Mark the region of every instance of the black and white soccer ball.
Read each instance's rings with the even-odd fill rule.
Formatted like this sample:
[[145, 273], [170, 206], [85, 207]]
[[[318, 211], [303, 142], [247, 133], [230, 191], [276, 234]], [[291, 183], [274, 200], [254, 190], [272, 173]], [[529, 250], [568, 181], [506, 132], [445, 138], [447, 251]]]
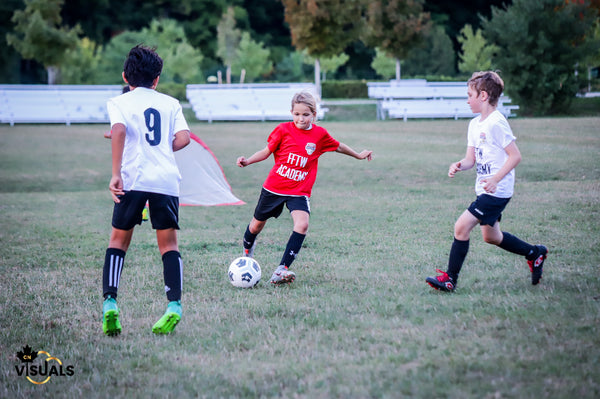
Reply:
[[241, 288], [252, 288], [258, 284], [262, 275], [260, 266], [255, 259], [248, 257], [239, 257], [232, 261], [228, 270], [228, 276], [230, 281], [233, 286]]

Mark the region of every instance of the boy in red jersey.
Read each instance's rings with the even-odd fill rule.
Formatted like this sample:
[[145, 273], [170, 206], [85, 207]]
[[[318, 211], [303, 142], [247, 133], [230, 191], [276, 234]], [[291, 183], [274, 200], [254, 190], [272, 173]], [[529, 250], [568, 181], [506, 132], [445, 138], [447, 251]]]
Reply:
[[346, 145], [334, 139], [324, 128], [314, 125], [317, 113], [316, 102], [313, 96], [307, 92], [300, 92], [293, 97], [291, 110], [293, 121], [279, 124], [269, 136], [267, 146], [248, 158], [242, 157], [237, 158], [237, 166], [242, 167], [265, 160], [273, 153], [275, 163], [263, 185], [253, 218], [246, 230], [243, 238], [244, 256], [253, 257], [256, 237], [261, 232], [269, 218], [273, 217], [277, 218], [282, 212], [284, 203], [290, 211], [293, 221], [293, 230], [280, 263], [271, 278], [271, 283], [276, 284], [291, 283], [295, 278], [295, 273], [288, 270], [300, 250], [309, 227], [310, 201], [311, 191], [316, 179], [318, 167], [318, 158], [324, 153], [334, 151], [351, 156], [357, 159], [372, 160], [372, 151], [366, 150], [358, 153]]

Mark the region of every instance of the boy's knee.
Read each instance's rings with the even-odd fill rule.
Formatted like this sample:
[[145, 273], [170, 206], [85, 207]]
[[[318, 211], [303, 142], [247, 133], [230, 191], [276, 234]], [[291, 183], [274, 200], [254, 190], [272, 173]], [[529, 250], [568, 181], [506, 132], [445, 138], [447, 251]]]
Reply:
[[494, 245], [499, 245], [501, 242], [501, 240], [494, 236], [483, 236], [484, 242]]
[[293, 224], [295, 225], [294, 226], [293, 230], [301, 234], [302, 234], [306, 235], [308, 231], [309, 226], [308, 222], [297, 222]]

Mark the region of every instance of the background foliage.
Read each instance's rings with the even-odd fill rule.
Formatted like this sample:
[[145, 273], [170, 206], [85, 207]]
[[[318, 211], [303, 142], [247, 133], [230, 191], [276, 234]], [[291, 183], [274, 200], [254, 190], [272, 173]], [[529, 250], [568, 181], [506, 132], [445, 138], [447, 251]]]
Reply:
[[[115, 0], [52, 0], [47, 2], [7, 0], [0, 4], [0, 41], [6, 42], [1, 48], [0, 83], [41, 83], [49, 81], [44, 66], [50, 65], [41, 51], [25, 52], [7, 44], [6, 40], [21, 31], [11, 18], [15, 15], [32, 15], [33, 5], [60, 5], [60, 19], [47, 17], [47, 23], [59, 31], [77, 33], [76, 46], [54, 39], [55, 46], [48, 46], [60, 66], [57, 82], [93, 84], [117, 83], [127, 46], [133, 41], [153, 39], [167, 60], [163, 82], [171, 84], [204, 83], [220, 72], [226, 74], [233, 64], [231, 82], [239, 81], [242, 69], [246, 71], [246, 81], [268, 82], [311, 81], [317, 78], [307, 55], [332, 61], [324, 64], [323, 75], [328, 80], [371, 80], [391, 78], [390, 67], [396, 60], [401, 61], [402, 78], [432, 76], [434, 80], [465, 80], [475, 68], [500, 69], [516, 102], [522, 103], [522, 114], [542, 114], [553, 113], [569, 106], [576, 92], [597, 88], [600, 31], [599, 0], [564, 1], [546, 0], [535, 2], [502, 0], [482, 1], [397, 0], [336, 2], [259, 0], [210, 1], [206, 0], [156, 0], [119, 2]], [[230, 51], [224, 51], [218, 28], [227, 15], [228, 8], [232, 10], [228, 21], [230, 32], [237, 32]]]

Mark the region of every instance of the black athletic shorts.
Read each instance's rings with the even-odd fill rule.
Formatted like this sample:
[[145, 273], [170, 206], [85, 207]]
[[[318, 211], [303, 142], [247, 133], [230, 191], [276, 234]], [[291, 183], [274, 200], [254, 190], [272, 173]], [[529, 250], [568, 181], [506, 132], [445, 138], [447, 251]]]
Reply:
[[263, 188], [260, 195], [254, 214], [254, 218], [260, 221], [265, 221], [270, 218], [273, 217], [277, 218], [282, 213], [284, 204], [285, 204], [290, 212], [297, 210], [305, 211], [310, 214], [310, 199], [306, 196], [288, 196], [275, 194]]
[[113, 212], [112, 227], [123, 230], [129, 230], [136, 225], [142, 224], [142, 212], [147, 201], [149, 205], [149, 215], [153, 229], [161, 230], [173, 228], [179, 230], [178, 221], [179, 197], [162, 194], [138, 191], [129, 191], [119, 197], [121, 203], [115, 203]]
[[499, 198], [486, 194], [482, 194], [468, 207], [468, 211], [480, 221], [480, 225], [487, 225], [494, 226], [495, 223], [501, 221], [502, 212], [510, 200], [510, 198]]

